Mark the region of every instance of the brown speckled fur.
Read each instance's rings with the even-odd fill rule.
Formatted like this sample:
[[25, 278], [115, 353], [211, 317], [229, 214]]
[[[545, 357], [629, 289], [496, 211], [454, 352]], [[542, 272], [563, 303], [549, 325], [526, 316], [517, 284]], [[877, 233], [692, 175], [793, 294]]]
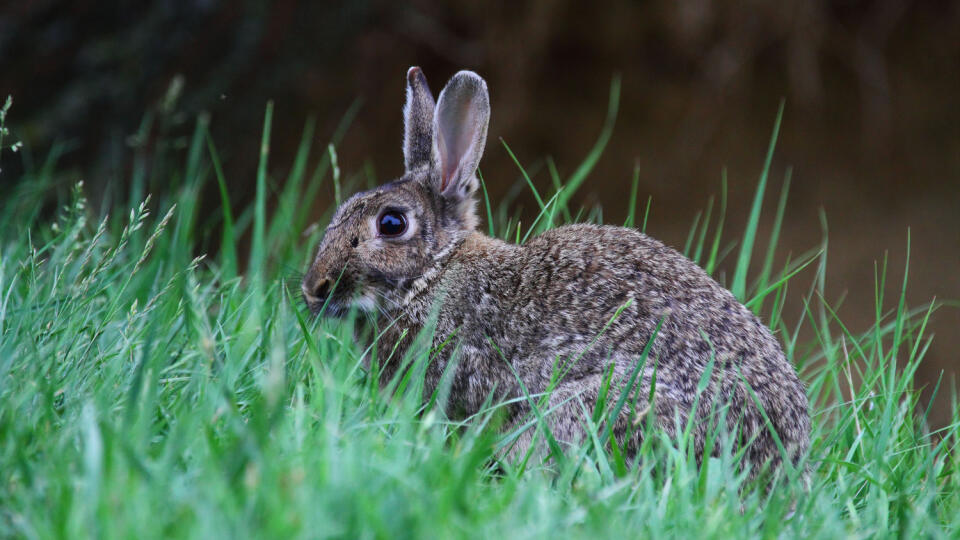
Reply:
[[[316, 314], [327, 301], [326, 315], [342, 315], [353, 305], [377, 312], [387, 330], [379, 346], [382, 381], [392, 378], [405, 349], [433, 312], [437, 314], [434, 347], [454, 338], [426, 369], [426, 392], [434, 390], [452, 354], [457, 355], [449, 406], [469, 414], [476, 413], [491, 393], [497, 399], [519, 399], [509, 407], [512, 424], [530, 420], [517, 375], [532, 395], [547, 391], [558, 364], [566, 373], [549, 398], [551, 430], [562, 443], [578, 443], [585, 436], [584, 410], [592, 412], [607, 371], [613, 369], [610, 402], [615, 402], [637, 364], [658, 323], [662, 324], [634, 388], [659, 428], [674, 435], [693, 414], [693, 438], [698, 461], [719, 417], [725, 419], [722, 427], [738, 447], [747, 446], [745, 456], [754, 472], [765, 465], [777, 470], [782, 456], [756, 404], [758, 400], [794, 463], [808, 450], [810, 423], [805, 390], [771, 332], [745, 307], [694, 263], [656, 240], [632, 229], [581, 224], [556, 228], [517, 246], [478, 233], [475, 210], [476, 170], [485, 141], [490, 108], [485, 81], [472, 72], [459, 72], [444, 89], [436, 106], [418, 67], [408, 71], [404, 148], [406, 175], [377, 189], [355, 195], [338, 209], [303, 282], [305, 301]], [[613, 434], [630, 454], [641, 440], [646, 423], [636, 421], [634, 408], [628, 405], [614, 423]], [[400, 210], [408, 219], [408, 231], [400, 238], [385, 238], [377, 233], [376, 221], [385, 209]], [[697, 399], [697, 386], [711, 358], [715, 364], [706, 388]], [[512, 453], [524, 453], [531, 443], [533, 430], [525, 431]], [[654, 403], [648, 401], [655, 372]]]

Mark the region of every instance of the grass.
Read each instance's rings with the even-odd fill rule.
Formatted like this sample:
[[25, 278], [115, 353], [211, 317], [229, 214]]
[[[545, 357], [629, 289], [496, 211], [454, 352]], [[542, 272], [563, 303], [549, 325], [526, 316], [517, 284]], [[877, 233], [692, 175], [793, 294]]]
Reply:
[[[0, 535], [30, 537], [598, 537], [836, 537], [840, 536], [955, 537], [960, 533], [960, 471], [957, 450], [960, 411], [954, 402], [951, 424], [931, 432], [913, 378], [931, 340], [923, 332], [937, 304], [908, 305], [906, 278], [896, 299], [885, 298], [887, 258], [876, 266], [875, 322], [867, 329], [847, 328], [824, 295], [827, 241], [777, 267], [777, 233], [763, 254], [752, 253], [774, 144], [762, 172], [747, 229], [735, 240], [725, 236], [726, 182], [716, 212], [712, 204], [692, 228], [686, 251], [712, 273], [732, 263], [733, 290], [775, 330], [806, 384], [814, 408], [809, 487], [794, 473], [767, 490], [745, 484], [728, 450], [697, 468], [684, 435], [677, 442], [650, 435], [633, 467], [596, 437], [553, 461], [500, 462], [497, 451], [517, 435], [495, 430], [497, 405], [466, 421], [445, 416], [443, 391], [426, 399], [415, 376], [392, 384], [393, 393], [380, 390], [361, 362], [375, 342], [354, 339], [357, 321], [313, 320], [300, 305], [288, 269], [305, 269], [323, 227], [311, 227], [304, 204], [322, 189], [341, 189], [335, 149], [343, 129], [321, 151], [313, 151], [313, 123], [308, 121], [298, 153], [286, 179], [270, 176], [267, 164], [272, 107], [267, 107], [254, 204], [246, 208], [232, 207], [220, 160], [202, 117], [185, 153], [154, 157], [155, 170], [133, 169], [132, 186], [165, 170], [167, 194], [102, 216], [89, 207], [81, 186], [61, 190], [55, 152], [38, 168], [27, 163], [25, 175], [3, 195], [0, 230]], [[595, 147], [570, 179], [561, 178], [549, 160], [537, 219], [525, 227], [507, 201], [496, 205], [482, 192], [490, 232], [513, 241], [569, 221], [602, 219], [600, 210], [571, 207], [573, 196], [611, 135], [619, 87], [611, 89], [611, 112]], [[200, 215], [199, 193], [215, 180], [222, 211], [214, 217]], [[632, 188], [628, 224], [645, 226], [650, 204]], [[784, 313], [787, 293], [803, 298], [802, 312]], [[216, 257], [194, 257], [193, 247], [220, 243]], [[776, 229], [783, 222], [788, 176], [775, 210]], [[537, 178], [521, 168], [519, 188], [533, 188]], [[430, 353], [423, 349], [408, 361], [423, 367]], [[343, 174], [345, 194], [355, 178]], [[601, 418], [584, 410], [586, 423]]]

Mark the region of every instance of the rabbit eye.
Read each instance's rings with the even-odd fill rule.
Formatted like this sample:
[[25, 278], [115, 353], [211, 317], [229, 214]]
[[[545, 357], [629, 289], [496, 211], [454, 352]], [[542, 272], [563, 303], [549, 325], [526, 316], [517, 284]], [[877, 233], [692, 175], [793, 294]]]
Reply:
[[401, 235], [407, 230], [407, 222], [403, 213], [395, 210], [390, 210], [383, 213], [378, 220], [378, 234], [385, 237], [393, 237]]

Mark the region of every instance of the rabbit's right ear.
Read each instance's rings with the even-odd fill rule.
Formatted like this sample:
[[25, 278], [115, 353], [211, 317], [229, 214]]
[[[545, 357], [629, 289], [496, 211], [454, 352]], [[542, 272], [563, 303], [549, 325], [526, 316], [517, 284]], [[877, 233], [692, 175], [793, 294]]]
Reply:
[[434, 178], [438, 182], [437, 191], [445, 197], [463, 201], [470, 199], [479, 185], [476, 173], [485, 145], [490, 113], [489, 97], [486, 82], [473, 71], [461, 71], [454, 75], [440, 94], [434, 117], [433, 144], [433, 165], [437, 174]]
[[406, 172], [410, 172], [430, 165], [431, 161], [433, 142], [433, 126], [435, 103], [422, 70], [415, 66], [409, 69], [407, 73], [406, 103], [404, 109], [404, 122], [405, 126], [403, 150]]

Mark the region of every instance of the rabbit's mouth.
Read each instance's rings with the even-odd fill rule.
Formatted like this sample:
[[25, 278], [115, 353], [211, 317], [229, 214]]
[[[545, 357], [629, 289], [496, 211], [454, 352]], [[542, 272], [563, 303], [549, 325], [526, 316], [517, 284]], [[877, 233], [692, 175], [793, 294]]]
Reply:
[[337, 294], [335, 290], [329, 297], [323, 299], [313, 296], [303, 295], [304, 302], [314, 317], [320, 316], [336, 318], [344, 318], [354, 311], [361, 312], [374, 312], [378, 308], [373, 294], [356, 291], [346, 294]]

